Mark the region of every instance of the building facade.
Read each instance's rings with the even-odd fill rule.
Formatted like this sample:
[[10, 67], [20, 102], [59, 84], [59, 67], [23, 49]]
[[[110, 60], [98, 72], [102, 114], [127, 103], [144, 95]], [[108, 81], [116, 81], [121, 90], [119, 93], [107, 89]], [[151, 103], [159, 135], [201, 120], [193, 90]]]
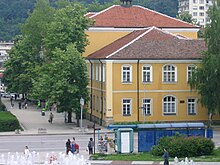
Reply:
[[147, 29], [135, 31], [119, 39], [105, 47], [89, 55], [87, 59], [90, 82], [89, 88], [91, 96], [90, 101], [89, 114], [97, 120], [101, 120], [101, 124], [107, 125], [116, 122], [133, 122], [140, 121], [155, 122], [160, 121], [164, 122], [199, 121], [208, 121], [207, 110], [198, 103], [199, 97], [196, 91], [191, 89], [188, 83], [189, 78], [192, 76], [192, 72], [200, 65], [202, 51], [206, 49], [204, 40], [198, 40], [181, 37], [155, 27], [152, 27]]
[[210, 6], [214, 5], [213, 4], [212, 0], [178, 0], [178, 13], [180, 14], [185, 12], [191, 14], [193, 19], [195, 20], [197, 24], [198, 24], [202, 27], [205, 27], [206, 24], [210, 23], [210, 20], [208, 16], [207, 12]]

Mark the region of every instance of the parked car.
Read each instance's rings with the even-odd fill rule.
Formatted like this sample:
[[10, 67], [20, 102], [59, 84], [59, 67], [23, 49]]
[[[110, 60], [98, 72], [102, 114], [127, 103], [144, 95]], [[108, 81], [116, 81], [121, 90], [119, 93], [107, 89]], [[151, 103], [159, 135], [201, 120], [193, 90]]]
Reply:
[[12, 97], [11, 96], [9, 93], [3, 92], [5, 93], [1, 93], [1, 97], [8, 98]]

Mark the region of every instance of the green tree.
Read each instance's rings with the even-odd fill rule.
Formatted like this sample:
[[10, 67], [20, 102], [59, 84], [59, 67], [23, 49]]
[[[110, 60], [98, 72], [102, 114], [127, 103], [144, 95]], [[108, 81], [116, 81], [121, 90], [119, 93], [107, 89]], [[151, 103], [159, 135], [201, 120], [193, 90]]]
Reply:
[[69, 44], [66, 49], [67, 50], [62, 50], [58, 48], [53, 51], [50, 56], [49, 61], [45, 63], [42, 67], [38, 68], [39, 69], [38, 74], [39, 74], [34, 81], [32, 90], [31, 94], [34, 98], [38, 99], [40, 98], [45, 100], [48, 99], [52, 103], [57, 102], [59, 111], [64, 111], [68, 112], [68, 122], [72, 122], [71, 117], [72, 119], [72, 112], [75, 112], [79, 123], [80, 109], [80, 98], [83, 97], [87, 102], [88, 98], [88, 89], [87, 91], [88, 80], [85, 60], [84, 59], [77, 50], [73, 44]]
[[207, 108], [209, 116], [209, 127], [211, 124], [212, 120], [212, 116], [220, 112], [220, 87], [219, 83], [220, 79], [220, 46], [219, 48], [220, 42], [220, 3], [216, 1], [213, 6], [209, 10], [209, 16], [211, 20], [211, 23], [206, 27], [205, 32], [205, 38], [208, 49], [204, 54], [201, 65], [201, 67], [196, 70], [192, 78], [189, 83], [190, 83], [191, 87], [192, 87], [198, 90], [198, 92], [201, 96], [201, 97], [200, 101], [203, 106]]
[[36, 60], [34, 56], [34, 52], [32, 50], [27, 38], [23, 38], [21, 37], [15, 44], [13, 48], [11, 49], [10, 54], [10, 59], [6, 62], [5, 67], [6, 65], [6, 69], [4, 72], [4, 77], [3, 81], [7, 86], [7, 90], [12, 92], [23, 93], [23, 94], [28, 93], [28, 92], [32, 86], [31, 79], [34, 75], [33, 69], [35, 66], [35, 62]]
[[84, 30], [88, 29], [90, 21], [90, 19], [83, 16], [86, 14], [86, 10], [81, 5], [77, 4], [72, 4], [70, 5], [69, 5], [64, 8], [58, 9], [54, 15], [54, 20], [49, 24], [47, 28], [48, 28], [47, 33], [44, 39], [45, 46], [49, 51], [58, 48], [65, 50], [68, 44], [71, 43], [75, 43], [77, 50], [81, 53], [85, 51], [85, 46], [89, 45], [88, 44], [88, 40], [86, 35], [84, 32]]
[[181, 20], [192, 24], [196, 24], [196, 20], [192, 18], [192, 15], [187, 12], [184, 12], [176, 16], [176, 18]]

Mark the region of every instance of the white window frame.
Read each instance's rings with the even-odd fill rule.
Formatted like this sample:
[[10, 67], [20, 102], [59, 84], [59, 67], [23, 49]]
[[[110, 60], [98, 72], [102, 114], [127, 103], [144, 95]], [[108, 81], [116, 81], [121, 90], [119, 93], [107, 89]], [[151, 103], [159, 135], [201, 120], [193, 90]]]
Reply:
[[[121, 70], [121, 82], [124, 83], [132, 83], [132, 66], [130, 65], [122, 65]], [[124, 71], [124, 67], [131, 69], [129, 71], [125, 70]], [[130, 77], [128, 81], [126, 80], [127, 78], [129, 73]], [[124, 79], [124, 74], [126, 74], [125, 77], [126, 79]]]
[[[187, 98], [187, 111], [188, 115], [196, 115], [197, 113], [197, 99], [195, 98]], [[190, 100], [194, 100], [195, 101], [190, 101]]]
[[[193, 73], [197, 68], [197, 66], [193, 64], [191, 64], [187, 66], [187, 80], [188, 82], [191, 77], [192, 77]], [[192, 68], [193, 68], [194, 66], [194, 69], [189, 69]]]
[[[177, 81], [177, 66], [176, 66], [172, 64], [167, 64], [163, 66], [162, 71], [162, 79], [164, 83], [176, 83]], [[170, 70], [166, 67], [173, 67], [174, 69], [175, 70]], [[172, 80], [172, 76], [174, 76], [174, 80]], [[166, 81], [165, 79], [166, 77]]]
[[105, 82], [105, 81], [106, 76], [105, 78], [106, 73], [105, 75], [106, 69], [105, 65], [103, 65], [103, 82]]
[[[177, 101], [176, 97], [175, 97], [171, 95], [166, 95], [168, 96], [163, 97], [163, 101], [162, 100], [163, 108], [163, 114], [166, 115], [176, 115], [177, 111]], [[164, 102], [166, 101], [164, 101], [166, 98], [174, 98], [174, 102], [173, 100], [169, 101]]]
[[[152, 66], [150, 65], [143, 65], [142, 68], [142, 82], [144, 83], [148, 83], [152, 82]], [[147, 69], [143, 69], [145, 68], [149, 68], [149, 70]], [[148, 76], [149, 74], [149, 78]]]
[[101, 71], [102, 73], [102, 68], [100, 63], [99, 68], [99, 81], [101, 82], [102, 75]]
[[[130, 98], [123, 98], [121, 102], [122, 102], [122, 116], [131, 116], [132, 114], [132, 99]], [[127, 112], [124, 114], [124, 105], [126, 109], [125, 111]], [[130, 102], [128, 103], [124, 103], [125, 100], [126, 102], [126, 100]], [[128, 108], [130, 108], [130, 113], [128, 113]]]
[[[143, 98], [142, 101], [142, 115], [145, 116], [151, 115], [152, 111], [152, 99], [150, 98]], [[145, 102], [148, 101], [150, 102]]]
[[100, 80], [99, 79], [99, 66], [100, 65], [96, 64], [96, 81]]

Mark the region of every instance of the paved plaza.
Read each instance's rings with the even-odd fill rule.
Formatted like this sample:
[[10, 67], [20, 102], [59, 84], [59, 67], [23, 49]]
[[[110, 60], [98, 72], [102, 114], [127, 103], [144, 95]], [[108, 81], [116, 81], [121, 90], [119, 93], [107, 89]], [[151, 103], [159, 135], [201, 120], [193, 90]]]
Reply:
[[[77, 120], [73, 119], [73, 123], [64, 123], [64, 113], [58, 113], [54, 112], [54, 119], [53, 124], [48, 123], [49, 113], [50, 112], [46, 112], [45, 116], [41, 116], [41, 109], [39, 109], [35, 106], [28, 104], [28, 109], [19, 109], [18, 105], [18, 101], [13, 101], [15, 107], [11, 108], [10, 100], [7, 98], [3, 98], [2, 101], [6, 106], [8, 110], [10, 110], [18, 119], [20, 123], [24, 130], [19, 132], [0, 132], [0, 136], [24, 136], [51, 135], [66, 135], [70, 137], [77, 136], [86, 136], [91, 137], [93, 134], [93, 128], [87, 128], [88, 125], [92, 125], [93, 123], [87, 120], [83, 120], [83, 125], [84, 129], [82, 130], [76, 127], [76, 121]], [[163, 164], [163, 162], [143, 161], [94, 161], [90, 160], [91, 164], [94, 165], [102, 164], [103, 165], [111, 164], [120, 165], [130, 165], [128, 164], [137, 165], [152, 165], [152, 164], [156, 165]], [[101, 134], [108, 134], [113, 136], [112, 131], [107, 129], [104, 127], [97, 125], [95, 126], [101, 128]], [[196, 162], [195, 165], [220, 165], [220, 162]], [[42, 164], [46, 154], [50, 152], [42, 151], [40, 153], [41, 162], [40, 160], [39, 164]], [[89, 160], [89, 156], [85, 149], [79, 152], [85, 159]], [[134, 151], [137, 152], [137, 145], [135, 142]], [[219, 146], [219, 142], [214, 138], [215, 143]], [[54, 152], [58, 154], [58, 151]], [[173, 164], [173, 162], [170, 163]]]

